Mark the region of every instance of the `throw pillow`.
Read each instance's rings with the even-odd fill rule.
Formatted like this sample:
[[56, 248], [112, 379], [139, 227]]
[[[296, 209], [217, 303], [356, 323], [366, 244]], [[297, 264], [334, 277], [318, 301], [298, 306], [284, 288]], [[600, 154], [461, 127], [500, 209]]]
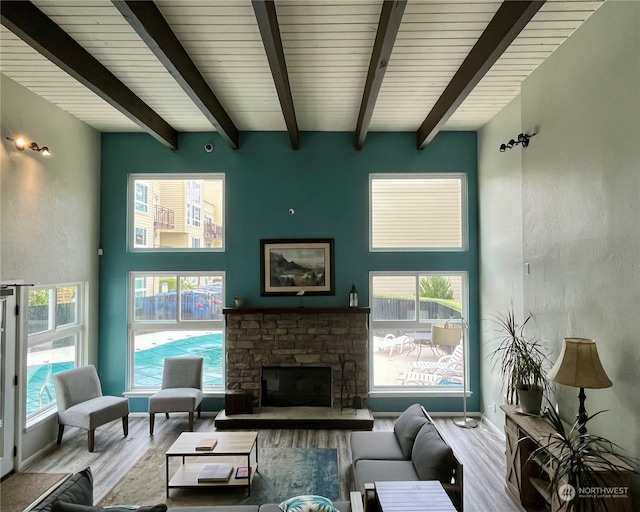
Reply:
[[322, 496], [314, 495], [303, 495], [291, 498], [279, 504], [279, 508], [284, 512], [339, 512], [333, 505], [332, 501]]
[[407, 460], [411, 457], [415, 437], [422, 427], [428, 421], [423, 412], [420, 404], [413, 404], [408, 408], [399, 416], [394, 425], [394, 431], [403, 453]]
[[[129, 506], [120, 507], [114, 506], [107, 507], [89, 506], [69, 503], [58, 500], [59, 501], [54, 502], [52, 508], [52, 512], [131, 512], [131, 507]], [[163, 504], [159, 504], [154, 506], [135, 507], [136, 512], [167, 512], [167, 505]]]
[[455, 458], [452, 450], [440, 436], [433, 424], [427, 423], [420, 430], [416, 437], [412, 452], [411, 459], [417, 474], [421, 480], [438, 480], [443, 483], [450, 483], [455, 466]]

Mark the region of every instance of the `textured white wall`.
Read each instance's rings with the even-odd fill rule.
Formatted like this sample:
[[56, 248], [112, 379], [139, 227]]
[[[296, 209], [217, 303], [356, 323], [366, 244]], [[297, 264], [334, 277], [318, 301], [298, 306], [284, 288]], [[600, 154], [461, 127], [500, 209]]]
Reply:
[[[97, 249], [99, 245], [100, 134], [90, 127], [2, 75], [1, 88], [0, 207], [0, 281], [22, 280], [26, 282], [43, 285], [70, 282], [87, 282], [89, 287], [88, 356], [88, 362], [95, 363], [97, 358], [98, 299], [98, 262]], [[30, 430], [22, 437], [20, 459], [25, 460], [55, 438], [56, 425], [55, 418]], [[53, 156], [45, 157], [29, 150], [20, 153], [6, 137], [20, 134], [51, 149]]]
[[[517, 162], [499, 162], [498, 156], [485, 157], [486, 144], [502, 129], [505, 138], [510, 138], [518, 116], [511, 105], [481, 131], [480, 158], [482, 316], [500, 302], [495, 292], [486, 286], [497, 286], [497, 291], [509, 289], [507, 283], [500, 284], [500, 270], [491, 259], [497, 251], [505, 251], [509, 259], [519, 260], [518, 250], [508, 246], [518, 244], [518, 230], [510, 231], [495, 248], [494, 233], [505, 228], [505, 220], [491, 210], [498, 205], [497, 198], [522, 194], [522, 262], [531, 264], [531, 275], [524, 275], [523, 310], [532, 312], [535, 320], [531, 334], [545, 340], [553, 361], [558, 357], [563, 337], [580, 336], [596, 340], [602, 363], [613, 383], [613, 388], [587, 391], [587, 412], [610, 410], [595, 419], [589, 429], [621, 445], [629, 455], [640, 457], [640, 398], [637, 387], [640, 364], [640, 192], [640, 1], [607, 1], [561, 47], [523, 82], [521, 97], [521, 129], [538, 131], [527, 149], [522, 150], [522, 187], [517, 178], [503, 179], [504, 191], [499, 192], [492, 180], [502, 172], [501, 167], [511, 165], [517, 175]], [[577, 389], [557, 385], [557, 397], [562, 417], [571, 422], [578, 410]], [[498, 393], [489, 362], [482, 360], [483, 400], [485, 411]], [[506, 280], [518, 280], [518, 271], [506, 264], [503, 275]], [[637, 477], [634, 484], [637, 507], [639, 483]]]
[[523, 318], [523, 266], [522, 243], [522, 151], [519, 147], [500, 153], [499, 146], [521, 133], [521, 101], [519, 95], [478, 133], [479, 204], [480, 232], [480, 281], [481, 303], [481, 375], [482, 407], [487, 419], [500, 429], [504, 423], [504, 415], [498, 407], [506, 402], [501, 387], [500, 373], [492, 371], [494, 365], [491, 355], [497, 345], [496, 325], [493, 319], [493, 315], [506, 313], [512, 306], [520, 322]]
[[[592, 430], [611, 438], [636, 456], [640, 455], [640, 400], [637, 389], [640, 360], [640, 195], [640, 2], [606, 2], [606, 3], [522, 84], [522, 118], [524, 126], [535, 126], [539, 132], [523, 155], [523, 206], [524, 260], [531, 263], [531, 275], [525, 279], [525, 304], [536, 316], [540, 336], [549, 340], [556, 359], [564, 336], [578, 336], [596, 340], [604, 368], [613, 382], [613, 388], [587, 391], [587, 411], [611, 410], [594, 421]], [[558, 398], [561, 411], [566, 418], [574, 417], [578, 404], [576, 389], [558, 385]]]

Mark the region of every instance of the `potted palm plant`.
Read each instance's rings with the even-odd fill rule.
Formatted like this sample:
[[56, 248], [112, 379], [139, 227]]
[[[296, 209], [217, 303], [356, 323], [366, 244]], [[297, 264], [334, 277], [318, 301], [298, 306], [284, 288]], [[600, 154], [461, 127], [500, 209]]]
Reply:
[[[581, 425], [578, 420], [570, 428], [562, 422], [558, 412], [551, 406], [545, 416], [552, 427], [552, 432], [539, 448], [533, 451], [529, 459], [549, 464], [553, 467], [548, 487], [551, 498], [552, 509], [564, 512], [576, 512], [630, 510], [627, 504], [622, 503], [622, 499], [631, 499], [630, 495], [614, 494], [610, 492], [599, 493], [595, 490], [617, 489], [620, 493], [628, 492], [628, 474], [638, 472], [637, 459], [620, 454], [620, 447], [607, 439], [589, 432], [580, 433], [579, 429]], [[600, 411], [587, 418], [585, 424], [593, 418], [606, 411]]]
[[540, 413], [543, 395], [549, 388], [549, 381], [546, 376], [545, 364], [547, 360], [539, 341], [527, 338], [524, 333], [525, 326], [531, 318], [530, 314], [520, 326], [516, 321], [513, 307], [507, 313], [495, 315], [493, 320], [498, 326], [498, 346], [492, 353], [494, 368], [499, 365], [499, 370], [502, 376], [503, 388], [506, 393], [507, 403], [519, 405], [522, 412], [536, 415]]

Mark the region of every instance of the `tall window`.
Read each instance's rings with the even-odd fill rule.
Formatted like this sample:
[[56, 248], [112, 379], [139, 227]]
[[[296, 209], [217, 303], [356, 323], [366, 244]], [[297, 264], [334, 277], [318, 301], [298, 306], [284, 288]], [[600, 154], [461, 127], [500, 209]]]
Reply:
[[[466, 272], [440, 270], [431, 264], [429, 271], [419, 272], [390, 271], [370, 273], [371, 334], [371, 386], [373, 390], [397, 389], [414, 390], [460, 388], [462, 384], [465, 340], [460, 328], [468, 306], [468, 278]], [[466, 251], [468, 247], [466, 174], [436, 174], [370, 174], [370, 250], [375, 252]], [[438, 344], [432, 337], [432, 327], [436, 324], [446, 324], [461, 333], [453, 345]]]
[[431, 332], [433, 324], [447, 324], [453, 328], [461, 326], [461, 319], [466, 317], [468, 299], [467, 274], [463, 272], [436, 273], [432, 272], [371, 272], [370, 277], [372, 372], [371, 380], [373, 389], [398, 388], [407, 389], [424, 388], [448, 389], [462, 386], [462, 366], [464, 362], [462, 347], [456, 351], [456, 346], [440, 346], [433, 343]]
[[[129, 197], [130, 224], [129, 229], [129, 248], [133, 251], [187, 251], [220, 250], [224, 249], [224, 174], [178, 175], [135, 175], [130, 176]], [[196, 246], [192, 242], [193, 238], [204, 239], [205, 243], [201, 243]], [[149, 198], [153, 198], [153, 204], [149, 204]]]
[[224, 272], [210, 272], [206, 274], [165, 272], [149, 273], [130, 273], [129, 285], [130, 295], [129, 345], [130, 349], [129, 380], [129, 389], [154, 389], [161, 385], [164, 358], [169, 356], [200, 355], [204, 357], [204, 386], [211, 389], [222, 389], [224, 385], [224, 322], [222, 314], [224, 291]]
[[424, 174], [398, 175], [372, 174], [370, 178], [370, 246], [372, 250], [463, 250], [467, 247], [466, 232], [466, 183], [465, 176], [461, 174]]
[[80, 364], [80, 349], [84, 339], [83, 310], [81, 306], [84, 287], [80, 283], [31, 288], [28, 295], [28, 319], [26, 384], [26, 407], [27, 421], [55, 407], [55, 392], [53, 382], [53, 374], [76, 367]]

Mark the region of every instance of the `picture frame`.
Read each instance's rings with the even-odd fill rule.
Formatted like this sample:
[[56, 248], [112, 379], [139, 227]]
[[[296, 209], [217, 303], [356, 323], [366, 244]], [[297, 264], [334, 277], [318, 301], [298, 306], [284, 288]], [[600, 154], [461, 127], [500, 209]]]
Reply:
[[261, 239], [260, 244], [261, 282], [261, 296], [275, 295], [279, 296], [292, 295], [335, 295], [334, 248], [334, 239]]

